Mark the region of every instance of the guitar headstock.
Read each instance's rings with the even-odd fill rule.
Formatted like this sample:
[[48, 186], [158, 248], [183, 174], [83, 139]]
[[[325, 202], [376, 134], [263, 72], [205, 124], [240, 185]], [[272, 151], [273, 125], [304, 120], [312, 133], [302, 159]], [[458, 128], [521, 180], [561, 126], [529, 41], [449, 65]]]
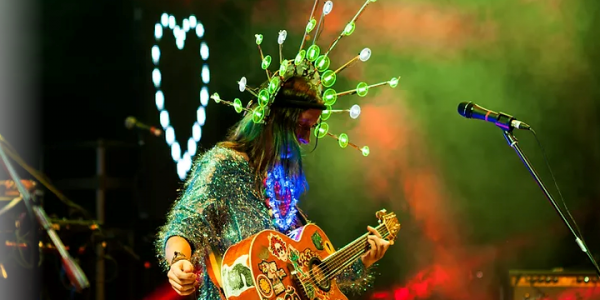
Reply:
[[388, 213], [384, 208], [376, 213], [376, 217], [379, 219], [379, 223], [383, 224], [387, 230], [388, 235], [387, 240], [393, 245], [395, 239], [401, 227], [401, 226], [396, 216], [393, 212]]

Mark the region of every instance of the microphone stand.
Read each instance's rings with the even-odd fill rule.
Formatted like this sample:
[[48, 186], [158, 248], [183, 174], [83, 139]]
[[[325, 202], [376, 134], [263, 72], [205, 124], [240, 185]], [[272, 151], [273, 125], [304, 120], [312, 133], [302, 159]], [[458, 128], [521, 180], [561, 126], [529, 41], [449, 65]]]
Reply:
[[[46, 213], [43, 208], [36, 204], [28, 190], [23, 185], [19, 177], [10, 163], [3, 148], [3, 146], [0, 142], [0, 157], [7, 169], [11, 178], [15, 183], [21, 195], [31, 219], [35, 218], [43, 229], [45, 229], [61, 257], [63, 265], [70, 280], [78, 292], [89, 287], [89, 282], [84, 273], [73, 259], [69, 255], [57, 234], [52, 227], [51, 223]], [[31, 245], [34, 250], [38, 245], [37, 241], [34, 241]]]
[[572, 234], [575, 238], [576, 243], [578, 244], [582, 251], [586, 253], [589, 259], [593, 265], [598, 276], [600, 279], [600, 268], [594, 258], [592, 254], [587, 247], [583, 240], [577, 234], [572, 226], [556, 203], [552, 196], [550, 194], [534, 169], [530, 163], [528, 159], [521, 150], [518, 144], [518, 140], [512, 133], [513, 127], [508, 130], [503, 130], [504, 136], [508, 143], [510, 147], [514, 149], [519, 157], [522, 161], [527, 169], [533, 177], [536, 182], [543, 192], [546, 197], [552, 205], [555, 210], [559, 215]]

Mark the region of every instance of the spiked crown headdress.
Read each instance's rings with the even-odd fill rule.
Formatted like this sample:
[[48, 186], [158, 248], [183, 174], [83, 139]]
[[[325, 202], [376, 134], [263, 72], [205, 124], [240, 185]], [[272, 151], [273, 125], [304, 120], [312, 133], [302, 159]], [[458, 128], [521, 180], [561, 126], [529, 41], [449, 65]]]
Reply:
[[[370, 150], [368, 146], [359, 147], [355, 144], [350, 142], [347, 134], [343, 133], [338, 136], [329, 132], [329, 126], [325, 121], [329, 119], [333, 113], [349, 113], [350, 117], [357, 118], [360, 113], [360, 107], [356, 105], [349, 109], [333, 109], [332, 107], [339, 97], [356, 94], [361, 97], [367, 96], [369, 89], [386, 85], [395, 88], [399, 82], [399, 77], [395, 77], [390, 80], [370, 85], [364, 82], [360, 82], [355, 89], [342, 92], [338, 92], [332, 88], [336, 82], [337, 76], [340, 72], [358, 61], [366, 62], [371, 56], [371, 50], [367, 47], [345, 64], [334, 70], [330, 68], [331, 63], [330, 54], [341, 39], [352, 34], [356, 27], [356, 22], [367, 6], [378, 0], [367, 0], [356, 14], [325, 52], [321, 53], [321, 49], [316, 43], [324, 18], [333, 10], [333, 1], [326, 1], [323, 5], [322, 13], [318, 22], [314, 17], [320, 0], [315, 0], [309, 20], [305, 30], [299, 52], [293, 60], [283, 59], [283, 45], [287, 37], [287, 31], [281, 30], [278, 37], [280, 64], [279, 69], [273, 73], [269, 69], [272, 62], [272, 56], [264, 55], [261, 46], [264, 37], [260, 34], [255, 35], [256, 41], [261, 57], [261, 67], [266, 73], [269, 84], [261, 88], [253, 88], [248, 86], [246, 77], [242, 77], [238, 82], [240, 92], [246, 91], [254, 96], [256, 103], [255, 108], [244, 107], [239, 98], [229, 101], [222, 100], [217, 92], [210, 97], [216, 102], [230, 105], [239, 113], [246, 112], [252, 114], [253, 123], [261, 124], [267, 122], [274, 101], [284, 83], [293, 77], [303, 77], [316, 91], [320, 95], [324, 105], [315, 105], [314, 103], [309, 107], [304, 103], [300, 103], [291, 99], [281, 100], [286, 103], [277, 103], [289, 106], [297, 106], [309, 108], [317, 108], [323, 110], [321, 117], [321, 122], [315, 131], [315, 135], [318, 139], [328, 136], [336, 139], [342, 148], [350, 146], [362, 152], [363, 156], [369, 156]], [[305, 50], [308, 35], [316, 29], [311, 45]]]

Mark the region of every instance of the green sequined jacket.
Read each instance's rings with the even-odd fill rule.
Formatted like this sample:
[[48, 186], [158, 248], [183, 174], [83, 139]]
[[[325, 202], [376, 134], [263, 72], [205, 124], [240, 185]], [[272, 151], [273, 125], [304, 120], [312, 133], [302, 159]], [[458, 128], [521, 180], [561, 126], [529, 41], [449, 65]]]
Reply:
[[[221, 256], [229, 247], [258, 232], [267, 229], [277, 230], [272, 221], [267, 207], [261, 195], [256, 192], [252, 168], [240, 154], [227, 148], [216, 146], [197, 158], [184, 185], [179, 198], [168, 213], [166, 224], [159, 228], [155, 245], [158, 259], [163, 270], [168, 272], [169, 266], [165, 258], [165, 245], [169, 237], [178, 236], [185, 238], [191, 244], [193, 253], [191, 261], [199, 272], [201, 281], [197, 293], [199, 299], [220, 299], [219, 292], [206, 273], [205, 268], [206, 249], [211, 249]], [[372, 268], [366, 269], [359, 259], [336, 278], [338, 286], [346, 294], [357, 294], [363, 292], [371, 285], [373, 277]]]

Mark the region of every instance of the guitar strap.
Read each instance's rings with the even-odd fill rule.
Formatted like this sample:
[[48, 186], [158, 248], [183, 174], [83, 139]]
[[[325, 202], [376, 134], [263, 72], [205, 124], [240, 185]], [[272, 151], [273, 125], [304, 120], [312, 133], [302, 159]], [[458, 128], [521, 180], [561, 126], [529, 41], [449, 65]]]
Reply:
[[311, 222], [303, 211], [296, 205], [297, 213], [298, 211], [299, 218], [303, 226], [308, 224], [311, 223]]

